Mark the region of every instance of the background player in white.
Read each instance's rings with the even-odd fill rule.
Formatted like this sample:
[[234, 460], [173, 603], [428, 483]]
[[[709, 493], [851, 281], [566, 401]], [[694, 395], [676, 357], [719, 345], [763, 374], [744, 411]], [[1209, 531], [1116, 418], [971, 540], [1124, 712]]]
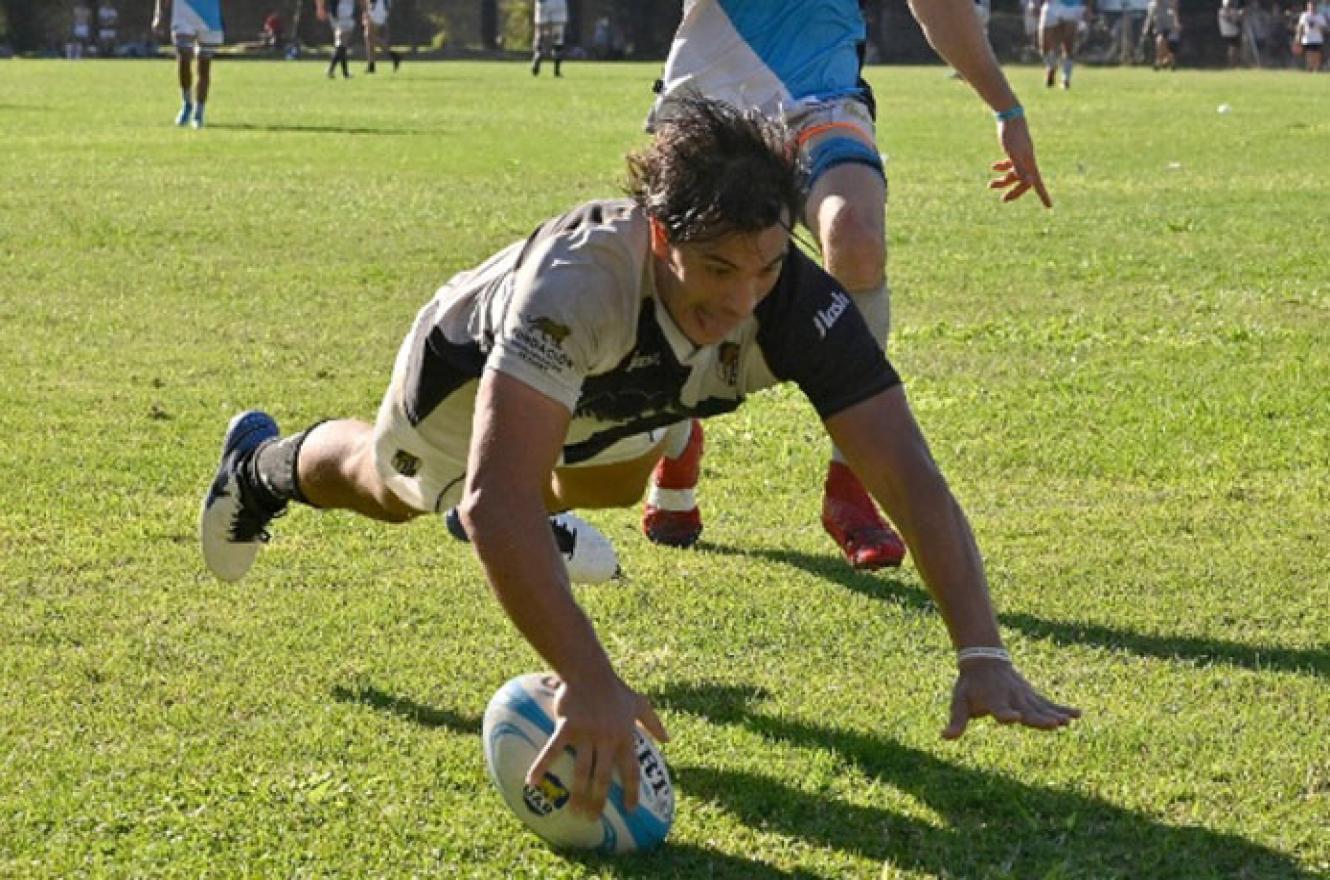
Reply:
[[[171, 38], [176, 50], [178, 77], [182, 98], [182, 106], [175, 120], [180, 127], [191, 123], [194, 128], [203, 128], [205, 105], [210, 95], [212, 57], [225, 40], [220, 0], [157, 0], [153, 20], [153, 31], [161, 33], [169, 16]], [[191, 65], [197, 57], [197, 80], [192, 76]]]
[[1243, 17], [1244, 11], [1237, 0], [1221, 0], [1221, 4], [1217, 14], [1217, 22], [1220, 34], [1226, 46], [1227, 63], [1231, 67], [1238, 67], [1241, 63], [1243, 28]]
[[366, 73], [376, 73], [376, 50], [382, 48], [390, 57], [394, 73], [401, 67], [402, 55], [391, 48], [388, 24], [392, 0], [368, 0], [362, 23], [364, 29], [367, 63]]
[[326, 0], [316, 0], [316, 13], [319, 20], [329, 22], [333, 30], [334, 42], [334, 52], [327, 69], [327, 78], [335, 78], [335, 71], [339, 65], [344, 78], [350, 78], [348, 59], [350, 42], [355, 35], [357, 0], [332, 0], [333, 7], [330, 15]]
[[[878, 340], [885, 347], [891, 320], [886, 272], [886, 182], [882, 159], [877, 149], [871, 89], [859, 77], [865, 25], [856, 0], [688, 0], [672, 45], [648, 127], [669, 116], [678, 96], [700, 93], [780, 120], [807, 166], [803, 221], [816, 237], [828, 271], [844, 286]], [[998, 115], [998, 135], [1007, 159], [1001, 164], [1009, 201], [1033, 187], [1048, 205], [1024, 115], [992, 52], [971, 0], [933, 0], [915, 3], [913, 11], [931, 43]], [[852, 566], [866, 570], [901, 564], [906, 546], [882, 517], [838, 448], [833, 447], [824, 485], [821, 522]], [[703, 525], [695, 493], [702, 447], [700, 423], [672, 426], [666, 444], [666, 455], [654, 476], [643, 517], [643, 529], [654, 542], [687, 547], [698, 539]]]
[[1046, 72], [1045, 85], [1050, 88], [1054, 86], [1060, 52], [1062, 72], [1062, 87], [1069, 90], [1074, 63], [1075, 42], [1080, 28], [1087, 22], [1094, 11], [1088, 0], [1045, 0], [1040, 13], [1039, 31], [1040, 47]]
[[560, 77], [566, 27], [568, 19], [567, 0], [534, 0], [534, 25], [532, 75], [539, 75], [543, 58], [548, 57], [553, 60], [554, 76]]
[[1307, 71], [1313, 73], [1320, 71], [1323, 57], [1325, 34], [1328, 25], [1325, 17], [1317, 9], [1315, 0], [1307, 0], [1304, 10], [1299, 17], [1295, 30], [1294, 43], [1301, 48]]
[[1172, 70], [1176, 68], [1176, 56], [1180, 45], [1181, 23], [1177, 0], [1151, 0], [1148, 15], [1149, 28], [1154, 35], [1155, 55], [1153, 66], [1155, 70], [1167, 69]]
[[796, 167], [777, 132], [717, 102], [693, 102], [661, 128], [653, 145], [630, 158], [631, 198], [588, 203], [552, 220], [474, 269], [456, 276], [423, 308], [403, 344], [375, 426], [351, 419], [326, 422], [282, 439], [267, 414], [252, 410], [232, 420], [199, 526], [206, 560], [217, 575], [236, 580], [249, 570], [270, 520], [292, 500], [400, 523], [460, 501], [461, 520], [504, 612], [561, 678], [554, 734], [528, 773], [536, 780], [566, 746], [576, 750], [572, 809], [598, 815], [616, 769], [624, 782], [626, 807], [636, 807], [634, 732], [637, 720], [662, 741], [668, 737], [648, 700], [619, 678], [590, 621], [574, 600], [546, 515], [563, 506], [630, 506], [639, 496], [660, 448], [652, 430], [685, 413], [732, 411], [749, 391], [783, 380], [797, 382], [874, 493], [900, 525], [947, 626], [959, 663], [945, 738], [959, 737], [974, 716], [1050, 730], [1067, 725], [1079, 712], [1046, 700], [1018, 674], [1002, 644], [974, 536], [929, 451], [895, 372], [840, 286], [791, 243], [789, 231], [800, 198]]

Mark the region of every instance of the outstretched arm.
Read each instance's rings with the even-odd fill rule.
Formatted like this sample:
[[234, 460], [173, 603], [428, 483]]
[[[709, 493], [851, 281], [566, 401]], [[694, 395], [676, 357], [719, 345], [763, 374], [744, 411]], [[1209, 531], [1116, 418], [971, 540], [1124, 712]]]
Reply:
[[1003, 174], [989, 185], [1006, 190], [1002, 201], [1012, 201], [1033, 188], [1046, 207], [1051, 207], [1051, 200], [1040, 174], [1030, 133], [1018, 101], [999, 65], [972, 7], [972, 0], [910, 0], [910, 8], [932, 46], [971, 86], [982, 100], [999, 116], [998, 137], [1006, 158], [992, 167]]
[[538, 782], [555, 759], [569, 746], [576, 752], [571, 808], [591, 816], [600, 815], [615, 769], [619, 770], [628, 809], [636, 808], [638, 773], [634, 755], [635, 722], [639, 720], [658, 740], [669, 738], [646, 698], [632, 690], [616, 675], [591, 623], [573, 598], [564, 566], [548, 525], [543, 495], [565, 438], [570, 416], [567, 408], [513, 377], [488, 369], [481, 380], [477, 397], [465, 495], [459, 512], [491, 585], [504, 610], [530, 644], [554, 669], [563, 682], [555, 709], [556, 726], [552, 737], [529, 771], [528, 782]]
[[[990, 601], [982, 561], [968, 521], [933, 460], [923, 436], [908, 407], [903, 388], [896, 386], [829, 418], [825, 426], [856, 472], [901, 531], [924, 581], [942, 613], [954, 648], [1003, 649], [996, 618]], [[959, 674], [953, 693], [951, 719], [942, 736], [954, 739], [962, 734], [970, 718], [991, 715], [1000, 722], [1049, 729], [1065, 726], [1080, 711], [1050, 702], [1025, 681], [1008, 660], [981, 656], [970, 660], [960, 653]]]

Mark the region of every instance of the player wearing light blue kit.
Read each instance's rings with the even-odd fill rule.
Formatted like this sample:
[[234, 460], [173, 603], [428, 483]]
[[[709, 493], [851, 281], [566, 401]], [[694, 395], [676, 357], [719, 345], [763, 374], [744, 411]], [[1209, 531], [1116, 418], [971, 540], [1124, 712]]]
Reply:
[[[857, 0], [686, 0], [648, 125], [668, 117], [679, 96], [697, 92], [783, 122], [806, 170], [804, 222], [818, 239], [827, 270], [846, 288], [876, 338], [885, 346], [891, 319], [886, 271], [886, 182], [883, 162], [876, 145], [873, 92], [860, 76], [865, 27]], [[1021, 109], [996, 61], [969, 0], [917, 0], [911, 8], [933, 45], [999, 116], [999, 136], [1008, 158], [997, 169], [1006, 175], [994, 184], [1008, 189], [1007, 201], [1033, 187], [1048, 204]], [[852, 566], [865, 570], [900, 564], [906, 550], [903, 542], [882, 517], [837, 448], [833, 447], [824, 487], [822, 523]], [[694, 492], [703, 442], [699, 423], [672, 426], [666, 444], [667, 454], [654, 475], [643, 519], [643, 529], [653, 541], [678, 546], [692, 545], [703, 527]]]
[[[182, 106], [175, 120], [180, 127], [191, 123], [195, 129], [203, 128], [205, 106], [210, 90], [212, 57], [225, 40], [220, 0], [157, 0], [153, 21], [153, 30], [159, 33], [164, 29], [169, 12], [171, 39], [176, 49], [178, 77], [182, 98]], [[197, 83], [192, 76], [191, 63], [197, 57]]]
[[1040, 49], [1046, 70], [1045, 85], [1050, 88], [1054, 85], [1058, 64], [1058, 55], [1061, 51], [1062, 79], [1062, 88], [1070, 89], [1075, 41], [1079, 30], [1091, 17], [1093, 10], [1090, 0], [1045, 0], [1040, 11], [1039, 28]]

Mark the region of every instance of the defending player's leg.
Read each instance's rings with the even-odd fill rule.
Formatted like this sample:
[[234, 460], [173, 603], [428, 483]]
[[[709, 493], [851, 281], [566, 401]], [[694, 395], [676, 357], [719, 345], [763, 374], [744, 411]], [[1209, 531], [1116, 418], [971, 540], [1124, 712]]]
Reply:
[[690, 547], [699, 539], [703, 526], [695, 492], [700, 475], [700, 465], [704, 444], [702, 426], [700, 420], [690, 419], [675, 424], [667, 430], [664, 445], [664, 453], [653, 471], [648, 485], [646, 502], [643, 509], [642, 526], [645, 535], [654, 543], [677, 547]]
[[[885, 275], [886, 247], [885, 211], [886, 183], [878, 152], [865, 143], [831, 132], [806, 144], [815, 178], [807, 200], [806, 221], [821, 243], [827, 270], [846, 288], [875, 337], [885, 348], [890, 324], [890, 301]], [[869, 570], [899, 565], [905, 554], [905, 544], [884, 518], [834, 446], [825, 481], [821, 521], [852, 567]]]
[[200, 47], [197, 63], [198, 73], [195, 91], [195, 103], [192, 124], [195, 129], [201, 129], [204, 125], [204, 118], [205, 108], [210, 92], [212, 50], [206, 47]]
[[192, 49], [177, 43], [177, 67], [178, 81], [181, 91], [182, 103], [181, 108], [175, 119], [175, 124], [182, 127], [188, 124], [193, 112], [193, 86], [192, 63], [194, 54]]

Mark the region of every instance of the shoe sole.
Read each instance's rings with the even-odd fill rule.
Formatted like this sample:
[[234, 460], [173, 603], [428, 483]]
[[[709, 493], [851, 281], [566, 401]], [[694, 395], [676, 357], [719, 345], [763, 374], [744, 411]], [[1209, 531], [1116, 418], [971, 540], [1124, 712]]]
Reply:
[[[276, 422], [265, 413], [255, 410], [249, 410], [234, 416], [228, 424], [223, 440], [217, 470], [200, 506], [197, 532], [201, 550], [208, 570], [220, 580], [232, 583], [244, 578], [258, 553], [258, 542], [253, 542], [253, 553], [238, 573], [231, 567], [224, 564], [223, 560], [210, 558], [208, 550], [207, 513], [214, 500], [215, 487], [223, 476], [229, 477], [227, 459], [249, 432], [237, 435], [238, 430], [245, 420], [260, 414], [276, 429]], [[235, 542], [225, 541], [227, 545], [235, 546]], [[239, 491], [237, 486], [231, 491]]]

